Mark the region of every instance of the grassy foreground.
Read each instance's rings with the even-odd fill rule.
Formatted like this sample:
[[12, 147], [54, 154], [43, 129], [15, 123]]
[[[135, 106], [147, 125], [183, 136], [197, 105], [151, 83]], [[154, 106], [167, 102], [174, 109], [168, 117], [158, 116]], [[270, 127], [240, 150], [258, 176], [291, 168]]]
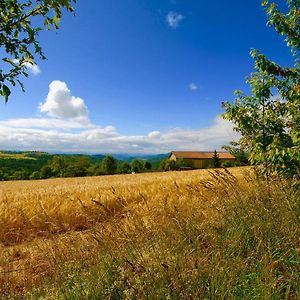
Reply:
[[229, 174], [227, 170], [176, 172], [111, 176], [97, 178], [63, 179], [23, 182], [5, 182], [0, 184], [0, 294], [3, 299], [24, 297], [28, 299], [300, 299], [300, 194], [287, 183], [273, 178], [266, 182], [258, 179], [250, 169], [232, 168]]

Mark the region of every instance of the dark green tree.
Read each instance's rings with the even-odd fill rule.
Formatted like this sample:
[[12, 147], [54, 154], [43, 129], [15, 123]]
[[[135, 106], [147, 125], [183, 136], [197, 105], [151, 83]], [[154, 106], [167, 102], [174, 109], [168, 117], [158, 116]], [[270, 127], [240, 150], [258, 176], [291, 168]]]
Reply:
[[121, 162], [118, 164], [117, 173], [122, 174], [129, 174], [131, 171], [131, 167], [129, 163], [127, 162]]
[[212, 167], [217, 168], [221, 167], [221, 159], [220, 159], [218, 154], [216, 150], [215, 149], [212, 159]]
[[23, 85], [19, 78], [21, 75], [28, 76], [27, 68], [28, 64], [35, 65], [36, 56], [42, 59], [46, 59], [38, 40], [39, 32], [44, 28], [49, 30], [54, 27], [56, 29], [58, 28], [63, 9], [73, 13], [72, 3], [75, 3], [76, 0], [12, 0], [0, 0], [0, 48], [3, 62], [5, 66], [1, 67], [0, 72], [0, 95], [3, 96], [6, 103], [11, 92], [9, 85], [14, 86], [18, 83], [24, 91]]
[[137, 173], [139, 173], [143, 171], [143, 162], [137, 159], [136, 159], [132, 161], [130, 165], [131, 165], [131, 171]]
[[49, 165], [52, 171], [52, 174], [59, 177], [64, 177], [67, 169], [68, 167], [69, 166], [67, 157], [63, 156], [54, 156], [50, 162], [49, 161]]
[[87, 175], [87, 171], [91, 164], [90, 159], [86, 156], [77, 156], [79, 157], [74, 157], [70, 163], [69, 169], [70, 167], [71, 171], [72, 169], [73, 175], [68, 177], [82, 177]]
[[0, 170], [0, 181], [6, 180], [6, 175], [4, 171], [2, 170]]
[[161, 161], [159, 165], [159, 169], [163, 171], [165, 171], [165, 169], [166, 163], [168, 159], [166, 158], [162, 160]]
[[52, 170], [50, 166], [48, 165], [46, 165], [42, 167], [40, 173], [40, 178], [43, 179], [47, 179], [51, 177], [52, 177], [53, 173], [52, 175]]
[[102, 170], [101, 167], [101, 162], [100, 164], [98, 163], [94, 163], [96, 164], [91, 164], [86, 171], [86, 174], [89, 176], [93, 176], [104, 175]]
[[146, 160], [147, 161], [143, 161], [143, 169], [147, 171], [150, 171], [152, 169], [152, 165], [151, 162], [150, 162]]
[[101, 165], [101, 170], [102, 170], [104, 174], [111, 175], [116, 173], [117, 166], [117, 162], [112, 156], [108, 155], [102, 160]]
[[300, 45], [300, 0], [287, 0], [287, 11], [283, 13], [275, 2], [263, 1], [263, 5], [266, 11], [268, 18], [268, 25], [275, 28], [276, 31], [285, 38], [287, 45], [291, 50], [292, 56], [294, 60], [294, 66], [282, 66], [270, 60], [264, 55], [257, 50], [251, 50], [251, 55], [255, 61], [255, 70], [247, 80], [252, 89], [252, 95], [248, 96], [239, 91], [235, 92], [237, 97], [234, 103], [227, 102], [223, 103], [225, 110], [224, 118], [231, 121], [235, 124], [235, 128], [242, 136], [239, 142], [242, 147], [249, 153], [249, 159], [252, 164], [258, 164], [264, 166], [264, 170], [268, 173], [275, 172], [283, 176], [292, 177], [299, 177], [300, 171], [300, 59], [299, 55]]

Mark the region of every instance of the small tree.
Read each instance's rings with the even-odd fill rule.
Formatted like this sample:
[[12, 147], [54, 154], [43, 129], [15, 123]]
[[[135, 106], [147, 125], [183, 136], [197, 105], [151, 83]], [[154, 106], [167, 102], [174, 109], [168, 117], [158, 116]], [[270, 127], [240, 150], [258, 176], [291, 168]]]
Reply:
[[167, 171], [172, 171], [177, 170], [177, 165], [175, 161], [173, 160], [167, 159], [164, 166], [164, 170]]
[[68, 162], [66, 157], [62, 156], [54, 156], [50, 162], [49, 161], [49, 165], [52, 171], [53, 175], [59, 176], [60, 177], [64, 177], [66, 171], [68, 167]]
[[162, 160], [161, 161], [159, 165], [159, 169], [162, 170], [166, 170], [165, 167], [166, 163], [168, 159], [166, 158]]
[[94, 164], [90, 165], [86, 171], [86, 174], [89, 176], [94, 176], [103, 175], [103, 172], [101, 168], [101, 163], [96, 163], [98, 164]]
[[268, 59], [258, 51], [253, 49], [251, 55], [255, 61], [255, 70], [247, 80], [252, 89], [252, 95], [248, 96], [239, 91], [236, 92], [237, 97], [235, 103], [226, 102], [222, 104], [226, 110], [224, 117], [235, 124], [235, 129], [242, 135], [240, 143], [249, 153], [249, 159], [251, 163], [263, 165], [265, 170], [270, 173], [274, 171], [283, 176], [292, 177], [300, 177], [300, 59], [299, 55], [300, 45], [300, 0], [286, 0], [288, 11], [284, 13], [280, 11], [277, 4], [266, 1], [262, 1], [268, 16], [268, 25], [274, 27], [277, 32], [284, 37], [287, 44], [290, 48], [295, 62], [294, 67], [283, 67]]
[[212, 165], [214, 168], [218, 168], [221, 167], [221, 159], [220, 159], [218, 154], [216, 150], [215, 149], [214, 154], [212, 158]]
[[52, 170], [50, 166], [48, 165], [46, 165], [42, 167], [40, 173], [40, 178], [42, 179], [46, 179], [51, 177], [52, 175]]
[[74, 170], [74, 175], [75, 177], [79, 177], [86, 176], [87, 175], [87, 171], [91, 164], [89, 157], [85, 156], [78, 156], [80, 157], [75, 157], [71, 165], [73, 165], [72, 166]]
[[141, 172], [142, 170], [143, 172], [143, 165], [142, 161], [136, 159], [132, 161], [131, 164], [131, 171], [137, 173]]
[[129, 163], [127, 162], [122, 162], [118, 164], [117, 172], [120, 174], [127, 174], [131, 172], [131, 167]]
[[143, 169], [149, 171], [152, 169], [152, 165], [149, 161], [145, 160], [147, 161], [143, 161]]
[[104, 174], [111, 175], [116, 173], [117, 166], [117, 162], [116, 161], [112, 156], [108, 155], [102, 160], [101, 164], [101, 168], [104, 173]]

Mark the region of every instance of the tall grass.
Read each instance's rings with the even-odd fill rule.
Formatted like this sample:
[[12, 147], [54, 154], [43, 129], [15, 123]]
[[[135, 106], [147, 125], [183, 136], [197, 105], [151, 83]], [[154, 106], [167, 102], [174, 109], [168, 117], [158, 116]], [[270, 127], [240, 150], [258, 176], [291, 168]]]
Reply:
[[[273, 178], [266, 181], [259, 179], [251, 172], [243, 176], [236, 176], [226, 171], [214, 171], [201, 177], [199, 172], [170, 173], [167, 180], [157, 179], [130, 186], [127, 194], [122, 189], [122, 185], [114, 187], [110, 192], [111, 198], [109, 210], [104, 202], [94, 203], [103, 210], [113, 211], [114, 204], [123, 209], [115, 209], [120, 213], [112, 214], [94, 223], [86, 230], [82, 232], [54, 235], [44, 240], [38, 239], [26, 244], [15, 245], [7, 253], [6, 262], [2, 259], [2, 265], [14, 269], [16, 262], [13, 256], [26, 255], [26, 246], [32, 258], [20, 258], [22, 267], [29, 269], [23, 273], [2, 280], [7, 287], [6, 291], [2, 290], [3, 295], [25, 295], [26, 299], [221, 299], [300, 299], [300, 272], [299, 268], [300, 254], [300, 198], [299, 192], [286, 182]], [[34, 266], [38, 261], [40, 265], [35, 270]]]

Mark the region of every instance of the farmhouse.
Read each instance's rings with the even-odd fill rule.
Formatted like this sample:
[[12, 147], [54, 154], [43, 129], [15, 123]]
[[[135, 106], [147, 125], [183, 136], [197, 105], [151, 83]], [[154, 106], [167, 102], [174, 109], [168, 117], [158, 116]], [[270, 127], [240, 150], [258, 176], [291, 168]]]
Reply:
[[[182, 151], [172, 151], [169, 157], [170, 160], [178, 161], [179, 160], [183, 161], [185, 165], [189, 166], [193, 168], [205, 168], [209, 166], [211, 164], [213, 156], [214, 156], [214, 152], [202, 152]], [[234, 162], [235, 158], [234, 156], [226, 152], [217, 152], [218, 155], [222, 163], [226, 161], [230, 162]]]

